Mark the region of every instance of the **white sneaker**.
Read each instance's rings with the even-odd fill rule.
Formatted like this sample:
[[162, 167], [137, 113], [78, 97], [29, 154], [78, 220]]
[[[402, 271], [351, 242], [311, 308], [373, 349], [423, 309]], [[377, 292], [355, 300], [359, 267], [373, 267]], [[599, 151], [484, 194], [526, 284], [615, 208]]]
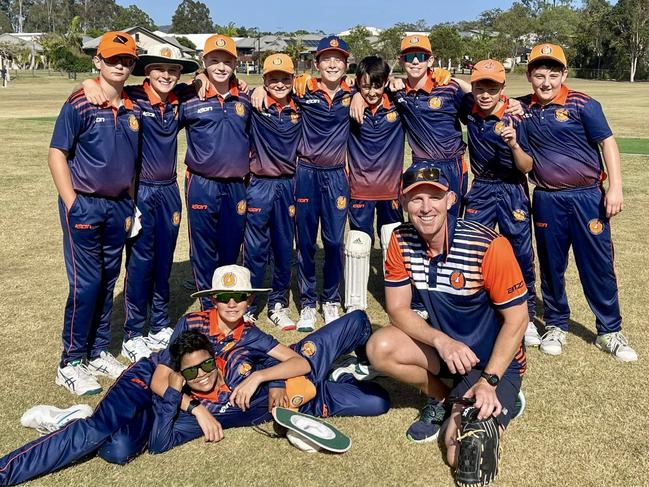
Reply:
[[117, 379], [126, 368], [126, 367], [117, 360], [110, 352], [102, 351], [98, 357], [89, 361], [87, 367], [90, 373], [96, 376], [101, 376], [99, 375], [107, 376], [113, 379]]
[[136, 362], [142, 358], [150, 357], [152, 350], [147, 346], [147, 342], [143, 336], [137, 336], [122, 343], [121, 354], [124, 357], [132, 363]]
[[273, 308], [269, 315], [269, 321], [274, 325], [283, 331], [296, 330], [296, 323], [290, 318], [289, 313], [289, 308], [283, 307], [281, 303], [275, 303]]
[[325, 302], [322, 306], [322, 310], [325, 326], [340, 317], [340, 310], [341, 306], [340, 303], [329, 302]]
[[360, 363], [356, 357], [350, 357], [330, 373], [329, 378], [332, 382], [337, 382], [342, 375], [347, 374], [351, 374], [356, 380], [361, 381], [371, 380], [381, 375], [369, 364]]
[[166, 327], [161, 330], [155, 333], [149, 332], [148, 336], [145, 338], [146, 344], [151, 351], [159, 351], [168, 348], [172, 334], [173, 334], [173, 329], [169, 327]]
[[541, 338], [540, 351], [550, 355], [557, 356], [561, 354], [563, 347], [566, 343], [568, 333], [555, 326], [546, 326], [546, 331]]
[[22, 416], [20, 420], [22, 426], [35, 429], [42, 435], [57, 431], [73, 420], [86, 418], [93, 414], [93, 409], [89, 405], [83, 404], [77, 404], [66, 409], [62, 409], [49, 405], [37, 405], [27, 410]]
[[98, 394], [103, 389], [94, 376], [90, 373], [86, 365], [81, 362], [81, 359], [67, 364], [64, 368], [58, 367], [57, 374], [55, 381], [56, 384], [64, 387], [73, 394], [80, 395], [91, 395]]
[[297, 331], [304, 332], [311, 332], [315, 330], [316, 321], [317, 317], [315, 308], [307, 306], [303, 308], [300, 313], [300, 317], [296, 325], [297, 327]]
[[598, 348], [611, 354], [617, 361], [628, 362], [637, 361], [638, 359], [637, 353], [629, 346], [626, 337], [619, 331], [601, 335], [597, 337], [595, 344]]
[[541, 338], [535, 325], [531, 320], [527, 326], [524, 337], [524, 342], [527, 347], [536, 347], [541, 345]]

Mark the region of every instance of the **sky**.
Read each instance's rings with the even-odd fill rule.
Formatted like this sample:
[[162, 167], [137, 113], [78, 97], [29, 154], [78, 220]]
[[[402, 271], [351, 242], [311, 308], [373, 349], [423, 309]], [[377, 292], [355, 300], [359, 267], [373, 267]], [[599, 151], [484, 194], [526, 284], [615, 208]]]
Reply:
[[[240, 26], [258, 27], [263, 31], [294, 31], [300, 29], [311, 31], [322, 30], [326, 33], [337, 33], [358, 25], [362, 25], [383, 28], [388, 27], [398, 22], [414, 22], [422, 17], [430, 25], [445, 22], [476, 19], [482, 11], [493, 8], [509, 9], [514, 0], [491, 0], [487, 1], [461, 0], [408, 0], [406, 12], [399, 8], [402, 0], [279, 0], [244, 0], [240, 2], [225, 2], [221, 0], [202, 0], [209, 6], [213, 21], [223, 26], [231, 21]], [[122, 6], [134, 4], [149, 14], [158, 25], [171, 25], [171, 17], [181, 0], [116, 0]]]

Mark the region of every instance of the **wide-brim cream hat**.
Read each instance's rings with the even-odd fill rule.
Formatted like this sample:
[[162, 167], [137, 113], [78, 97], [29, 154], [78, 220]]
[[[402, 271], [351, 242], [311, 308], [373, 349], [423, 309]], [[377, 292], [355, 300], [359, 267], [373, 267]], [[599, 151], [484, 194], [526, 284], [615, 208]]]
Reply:
[[270, 288], [253, 288], [251, 283], [250, 272], [247, 268], [236, 265], [228, 265], [217, 268], [213, 275], [212, 284], [212, 288], [207, 290], [202, 290], [192, 294], [191, 297], [203, 297], [225, 292], [267, 292], [271, 290]]
[[145, 66], [152, 64], [175, 64], [181, 66], [181, 73], [192, 73], [199, 69], [199, 63], [195, 60], [184, 58], [180, 50], [176, 47], [172, 45], [163, 43], [159, 43], [149, 47], [146, 54], [141, 54], [132, 73], [135, 76], [145, 76]]

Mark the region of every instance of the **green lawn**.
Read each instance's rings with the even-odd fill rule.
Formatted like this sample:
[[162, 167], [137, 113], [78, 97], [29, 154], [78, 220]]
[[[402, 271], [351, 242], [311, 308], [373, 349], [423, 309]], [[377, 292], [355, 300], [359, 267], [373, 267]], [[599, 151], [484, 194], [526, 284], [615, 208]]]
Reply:
[[[642, 487], [649, 476], [649, 430], [645, 424], [649, 349], [647, 293], [649, 269], [645, 264], [649, 238], [645, 222], [649, 199], [648, 155], [622, 155], [625, 209], [613, 222], [616, 264], [625, 333], [641, 357], [637, 364], [620, 364], [594, 348], [594, 319], [582, 294], [579, 277], [571, 261], [567, 274], [567, 292], [572, 310], [571, 332], [564, 356], [550, 357], [531, 349], [528, 355], [529, 368], [523, 384], [528, 403], [524, 416], [512, 423], [504, 438], [499, 486]], [[79, 401], [96, 405], [100, 398], [76, 399], [53, 383], [59, 358], [63, 308], [67, 293], [56, 193], [45, 163], [55, 115], [77, 82], [56, 78], [20, 79], [5, 90], [0, 89], [0, 159], [2, 163], [0, 202], [0, 350], [3, 360], [0, 402], [0, 456], [37, 437], [35, 432], [19, 426], [20, 414], [36, 403], [48, 403], [63, 407]], [[144, 454], [123, 468], [95, 458], [35, 481], [31, 485], [71, 486], [142, 485], [286, 485], [451, 486], [452, 480], [437, 444], [415, 445], [407, 442], [404, 432], [425, 400], [412, 389], [389, 380], [381, 380], [391, 393], [393, 409], [379, 418], [335, 418], [331, 421], [354, 439], [352, 449], [344, 455], [306, 454], [293, 449], [283, 440], [270, 439], [248, 428], [226, 431], [226, 438], [216, 445], [197, 440], [158, 457]], [[612, 127], [625, 151], [646, 154], [647, 127], [642, 121], [649, 107], [646, 85], [638, 84], [570, 80], [570, 86], [591, 93], [602, 102]], [[198, 306], [181, 284], [190, 276], [186, 227], [183, 221], [171, 280], [172, 292], [171, 315], [176, 318]], [[376, 327], [386, 326], [379, 248], [373, 250], [368, 314]], [[123, 288], [121, 279], [116, 288], [113, 319], [114, 347], [118, 354], [123, 320]], [[288, 344], [302, 337], [297, 332], [277, 333], [262, 316], [258, 325]], [[511, 94], [521, 94], [528, 88], [523, 79], [510, 79]], [[181, 137], [179, 174], [182, 180], [184, 141]], [[629, 148], [627, 140], [639, 141]], [[106, 389], [111, 381], [101, 380]]]

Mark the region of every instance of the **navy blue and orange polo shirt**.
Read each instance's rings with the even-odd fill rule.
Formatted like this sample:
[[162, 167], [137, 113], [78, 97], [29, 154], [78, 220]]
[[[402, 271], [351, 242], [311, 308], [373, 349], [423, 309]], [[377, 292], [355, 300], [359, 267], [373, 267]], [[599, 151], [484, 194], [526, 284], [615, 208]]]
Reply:
[[397, 91], [394, 95], [394, 102], [405, 126], [409, 144], [412, 150], [413, 161], [423, 160], [432, 161], [451, 161], [462, 157], [465, 149], [459, 116], [462, 101], [463, 93], [457, 82], [452, 79], [447, 86], [438, 86], [429, 70], [424, 88], [416, 89], [410, 86], [407, 80], [405, 89]]
[[394, 105], [385, 93], [381, 101], [376, 107], [371, 107], [366, 104], [363, 125], [352, 120], [350, 130], [350, 136], [348, 144], [348, 164], [352, 199], [367, 200], [393, 200], [398, 198], [401, 174], [403, 169], [404, 149], [404, 133], [400, 117]]
[[[511, 246], [507, 239], [482, 224], [457, 219], [448, 214], [446, 252], [431, 258], [428, 246], [411, 223], [405, 223], [394, 230], [388, 248], [385, 266], [385, 286], [392, 287], [411, 285], [429, 315], [428, 322], [435, 328], [470, 347], [480, 361], [477, 367], [483, 369], [488, 363], [497, 337], [501, 329], [501, 320], [496, 311], [526, 302], [528, 293], [521, 271]], [[526, 366], [525, 354], [522, 345], [508, 368], [508, 372], [523, 374]]]
[[73, 186], [75, 192], [110, 198], [124, 197], [134, 182], [136, 167], [139, 158], [140, 144], [141, 110], [129, 97], [124, 90], [121, 95], [121, 103], [119, 107], [106, 104], [99, 107], [89, 103], [82, 89], [72, 94], [64, 104], [56, 122], [50, 146], [66, 152]]
[[180, 128], [186, 128], [187, 148], [185, 163], [191, 172], [207, 178], [244, 178], [249, 172], [249, 131], [251, 107], [248, 95], [239, 90], [237, 80], [232, 78], [229, 87], [229, 92], [223, 97], [211, 85], [204, 100], [200, 100], [191, 86], [177, 90], [180, 102], [179, 118]]
[[603, 113], [600, 103], [583, 93], [571, 90], [564, 84], [558, 96], [548, 104], [542, 106], [535, 95], [528, 95], [519, 100], [528, 108], [524, 120], [528, 136], [528, 143], [534, 163], [530, 176], [531, 181], [541, 188], [555, 190], [591, 186], [600, 183], [605, 177], [598, 144], [613, 134]]
[[251, 120], [251, 139], [250, 170], [255, 176], [270, 177], [291, 176], [296, 172], [297, 150], [302, 134], [302, 117], [292, 97], [289, 104], [283, 107], [271, 97], [267, 95], [266, 102], [266, 107], [260, 112], [253, 110]]
[[511, 149], [499, 134], [508, 125], [512, 123], [517, 133], [517, 141], [523, 151], [529, 153], [526, 130], [521, 117], [507, 114], [505, 112], [509, 106], [509, 100], [503, 96], [503, 105], [500, 110], [488, 116], [483, 113], [475, 102], [473, 95], [469, 93], [464, 98], [461, 119], [467, 124], [468, 141], [471, 169], [475, 178], [486, 180], [495, 180], [513, 183], [525, 182], [525, 175], [516, 166]]
[[332, 100], [324, 90], [319, 87], [319, 78], [311, 78], [308, 82], [304, 97], [296, 97], [296, 101], [302, 112], [303, 121], [302, 126], [302, 136], [298, 149], [299, 158], [308, 163], [323, 167], [334, 167], [343, 166], [346, 160], [347, 143], [349, 134], [349, 107], [351, 103], [351, 89], [343, 79], [340, 83], [341, 89], [336, 92]]
[[178, 99], [173, 91], [168, 94], [167, 100], [163, 102], [150, 84], [149, 80], [145, 80], [141, 86], [129, 86], [125, 88], [133, 102], [139, 105], [142, 111], [142, 152], [141, 156], [142, 162], [140, 180], [145, 181], [170, 181], [176, 179], [177, 155], [177, 134], [179, 129], [178, 116], [179, 105]]

